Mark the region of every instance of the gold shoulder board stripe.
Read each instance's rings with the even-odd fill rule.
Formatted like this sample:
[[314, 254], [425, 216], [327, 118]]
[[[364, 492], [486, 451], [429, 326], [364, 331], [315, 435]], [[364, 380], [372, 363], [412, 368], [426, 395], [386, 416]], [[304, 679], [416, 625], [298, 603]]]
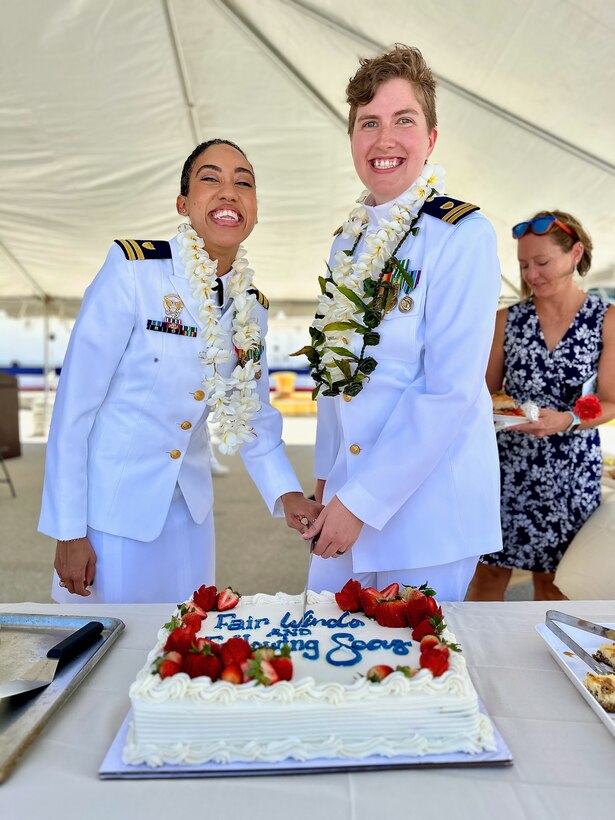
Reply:
[[257, 300], [266, 310], [269, 309], [269, 301], [265, 295], [256, 288], [251, 288], [249, 292], [254, 294]]
[[342, 232], [343, 228], [343, 226], [339, 226], [333, 233], [334, 238], [335, 237], [339, 236]]
[[119, 239], [115, 241], [122, 249], [126, 258], [129, 260], [135, 260], [136, 256], [134, 250], [128, 242], [129, 241]]
[[170, 259], [172, 255], [169, 242], [158, 240], [154, 241], [146, 240], [146, 241], [131, 239], [118, 239], [114, 242], [121, 247], [124, 254], [127, 259], [132, 261], [141, 260], [166, 259]]
[[468, 203], [463, 203], [449, 212], [443, 217], [443, 221], [452, 224], [454, 224], [468, 214], [473, 211], [478, 209], [478, 206]]
[[146, 258], [141, 248], [136, 240], [124, 240], [128, 243], [133, 247], [136, 257], [136, 259], [143, 260]]

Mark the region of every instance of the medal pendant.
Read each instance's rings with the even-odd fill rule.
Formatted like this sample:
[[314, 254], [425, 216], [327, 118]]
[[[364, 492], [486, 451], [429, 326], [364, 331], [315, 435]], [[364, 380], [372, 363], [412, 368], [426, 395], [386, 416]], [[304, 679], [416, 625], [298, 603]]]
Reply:
[[389, 313], [394, 310], [398, 303], [399, 287], [398, 283], [391, 283], [385, 297], [385, 302], [384, 307], [385, 313]]
[[411, 311], [414, 305], [414, 302], [411, 296], [404, 296], [399, 304], [399, 310], [403, 313], [407, 313]]
[[386, 301], [385, 308], [385, 312], [386, 314], [390, 313], [394, 310], [398, 303], [397, 297], [392, 297], [390, 294]]

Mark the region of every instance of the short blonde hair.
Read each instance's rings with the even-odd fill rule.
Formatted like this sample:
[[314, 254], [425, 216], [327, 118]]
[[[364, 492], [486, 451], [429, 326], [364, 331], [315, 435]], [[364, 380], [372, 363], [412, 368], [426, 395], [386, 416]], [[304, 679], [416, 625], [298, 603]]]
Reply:
[[389, 80], [402, 77], [412, 84], [426, 119], [428, 131], [431, 132], [437, 126], [436, 103], [436, 84], [431, 71], [418, 48], [396, 43], [393, 49], [374, 58], [360, 58], [360, 67], [350, 80], [346, 89], [347, 101], [350, 106], [348, 121], [348, 133], [352, 134], [356, 118], [357, 107], [370, 103], [380, 86]]

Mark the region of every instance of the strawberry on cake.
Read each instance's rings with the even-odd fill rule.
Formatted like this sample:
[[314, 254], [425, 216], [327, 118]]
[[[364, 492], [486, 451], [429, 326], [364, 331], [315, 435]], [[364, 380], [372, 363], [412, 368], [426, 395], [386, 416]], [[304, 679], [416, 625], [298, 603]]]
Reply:
[[133, 717], [124, 753], [125, 763], [159, 766], [163, 764], [329, 758], [359, 759], [371, 756], [423, 755], [456, 752], [476, 753], [495, 748], [493, 729], [487, 717], [478, 710], [478, 699], [459, 648], [445, 623], [432, 589], [390, 586], [383, 590], [364, 589], [352, 579], [337, 593], [308, 594], [307, 611], [302, 615], [302, 597], [283, 594], [242, 597], [233, 591], [201, 586], [160, 631], [158, 641], [130, 689]]

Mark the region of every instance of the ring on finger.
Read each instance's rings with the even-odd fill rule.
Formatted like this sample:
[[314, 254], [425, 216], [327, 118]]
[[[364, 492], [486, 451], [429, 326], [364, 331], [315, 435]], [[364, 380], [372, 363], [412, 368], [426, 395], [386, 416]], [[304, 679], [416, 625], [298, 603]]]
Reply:
[[59, 581], [59, 586], [62, 588], [66, 588], [66, 583], [62, 580]]
[[344, 554], [345, 552], [345, 550], [337, 550], [335, 554], [338, 556], [340, 556]]

